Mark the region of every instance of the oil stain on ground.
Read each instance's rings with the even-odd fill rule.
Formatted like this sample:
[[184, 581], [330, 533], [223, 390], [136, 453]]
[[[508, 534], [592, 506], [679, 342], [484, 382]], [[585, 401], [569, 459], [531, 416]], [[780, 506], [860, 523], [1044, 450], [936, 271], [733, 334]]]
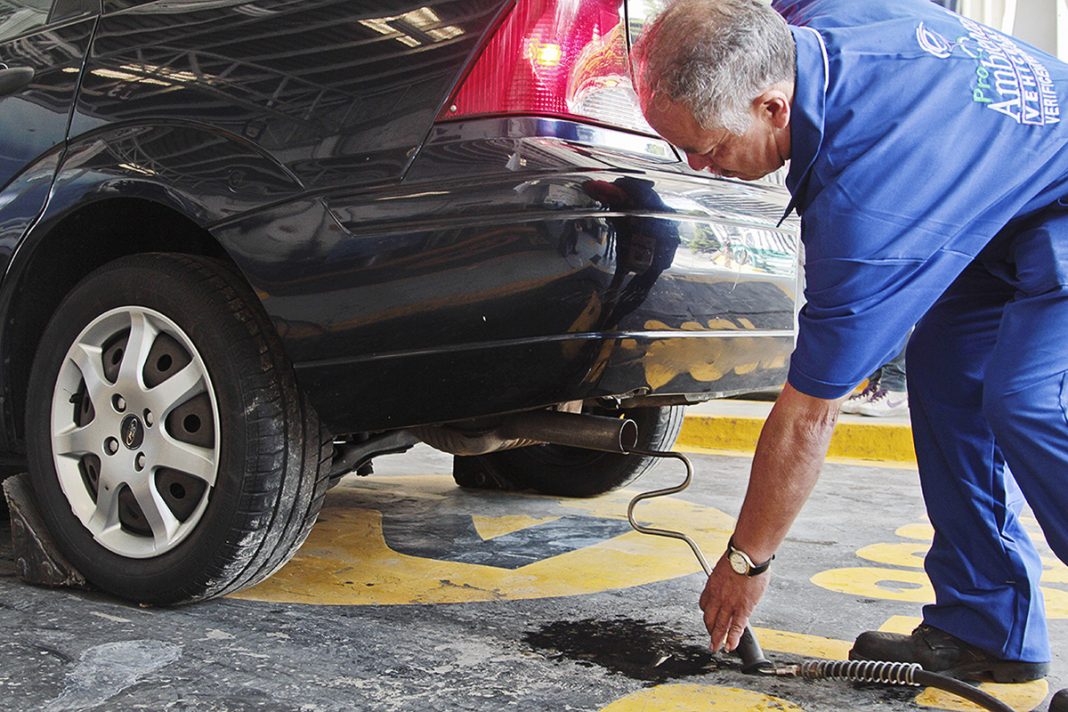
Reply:
[[679, 634], [659, 624], [621, 617], [609, 620], [588, 619], [552, 622], [535, 631], [527, 632], [524, 637], [525, 642], [551, 659], [566, 659], [588, 666], [596, 665], [636, 680], [658, 682], [707, 674], [725, 666], [705, 647], [694, 644]]

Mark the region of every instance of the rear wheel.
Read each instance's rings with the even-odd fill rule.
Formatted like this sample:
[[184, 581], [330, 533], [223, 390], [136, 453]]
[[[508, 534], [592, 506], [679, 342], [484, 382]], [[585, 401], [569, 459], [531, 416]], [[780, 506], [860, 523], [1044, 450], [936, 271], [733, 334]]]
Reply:
[[27, 413], [28, 453], [32, 482], [43, 516], [61, 550], [87, 579], [104, 590], [135, 601], [168, 604], [208, 598], [256, 584], [286, 562], [310, 531], [325, 494], [330, 440], [321, 430], [313, 410], [304, 403], [278, 339], [255, 298], [241, 279], [216, 261], [156, 253], [118, 259], [88, 276], [65, 298], [43, 336], [30, 378]]
[[[454, 478], [461, 487], [481, 489], [530, 490], [559, 496], [588, 497], [598, 495], [627, 484], [643, 474], [656, 464], [656, 458], [600, 452], [556, 445], [538, 445], [479, 456], [454, 458]], [[634, 449], [655, 451], [672, 450], [683, 422], [684, 406], [669, 406], [654, 408], [639, 408], [620, 411], [588, 411], [598, 415], [616, 415], [633, 419], [638, 426], [638, 441]]]

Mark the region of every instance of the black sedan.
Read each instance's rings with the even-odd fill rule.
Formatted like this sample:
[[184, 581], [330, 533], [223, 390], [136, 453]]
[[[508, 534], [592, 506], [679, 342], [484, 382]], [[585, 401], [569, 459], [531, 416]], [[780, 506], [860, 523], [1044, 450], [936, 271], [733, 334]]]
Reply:
[[[623, 484], [647, 469], [651, 460], [628, 451], [671, 448], [685, 404], [782, 383], [793, 342], [798, 227], [780, 220], [789, 196], [776, 180], [747, 184], [695, 173], [642, 120], [629, 79], [628, 50], [659, 3], [648, 0], [102, 0], [1, 0], [0, 25], [0, 475], [28, 471], [43, 515], [62, 552], [96, 586], [139, 602], [176, 603], [224, 594], [257, 583], [281, 566], [307, 536], [330, 484], [346, 473], [369, 474], [372, 457], [423, 441], [455, 454], [459, 484], [590, 496]], [[620, 452], [585, 449], [607, 431]]]

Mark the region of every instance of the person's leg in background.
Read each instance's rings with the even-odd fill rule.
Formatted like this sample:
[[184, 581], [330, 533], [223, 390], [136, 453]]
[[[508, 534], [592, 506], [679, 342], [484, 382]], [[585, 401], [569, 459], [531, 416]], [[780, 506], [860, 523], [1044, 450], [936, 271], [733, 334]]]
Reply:
[[880, 374], [879, 383], [882, 388], [888, 391], [898, 393], [905, 393], [907, 388], [906, 383], [906, 358], [907, 344], [896, 357], [886, 364], [880, 370]]
[[840, 412], [844, 414], [857, 414], [859, 407], [870, 399], [878, 389], [878, 382], [881, 375], [882, 366], [869, 376], [863, 389], [855, 392], [845, 401], [841, 404]]
[[866, 400], [857, 404], [854, 412], [861, 415], [876, 417], [884, 417], [904, 415], [908, 413], [908, 402], [906, 382], [906, 345], [896, 357], [879, 369], [876, 387]]
[[868, 379], [868, 383], [864, 389], [854, 394], [842, 404], [841, 412], [876, 417], [904, 415], [908, 412], [908, 402], [906, 390], [906, 349], [904, 346], [898, 355], [882, 366]]

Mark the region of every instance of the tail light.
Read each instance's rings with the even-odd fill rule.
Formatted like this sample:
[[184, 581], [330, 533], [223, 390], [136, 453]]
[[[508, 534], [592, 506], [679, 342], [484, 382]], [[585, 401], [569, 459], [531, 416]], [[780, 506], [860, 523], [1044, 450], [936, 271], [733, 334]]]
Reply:
[[449, 120], [486, 115], [539, 115], [591, 121], [653, 134], [641, 114], [629, 75], [623, 0], [518, 0], [515, 6], [484, 47], [480, 55], [438, 119]]

